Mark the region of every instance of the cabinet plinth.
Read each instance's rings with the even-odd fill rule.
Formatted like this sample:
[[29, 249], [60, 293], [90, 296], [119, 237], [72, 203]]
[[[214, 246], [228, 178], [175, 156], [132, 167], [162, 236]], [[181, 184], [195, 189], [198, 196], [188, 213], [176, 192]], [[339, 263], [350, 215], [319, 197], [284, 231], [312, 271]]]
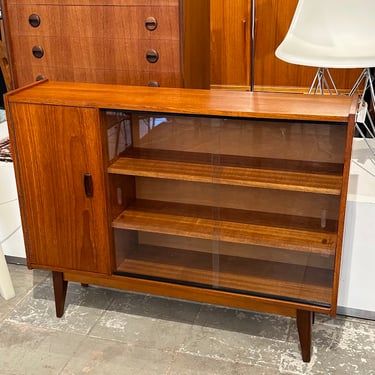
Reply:
[[57, 317], [63, 314], [68, 281], [99, 285], [296, 316], [303, 361], [309, 361], [311, 354], [311, 322], [314, 311], [335, 315], [352, 136], [354, 124], [356, 98], [342, 97], [308, 98], [304, 95], [222, 92], [200, 90], [149, 88], [43, 81], [7, 94], [5, 98], [11, 142], [15, 155], [15, 167], [29, 268], [51, 269], [53, 276]]

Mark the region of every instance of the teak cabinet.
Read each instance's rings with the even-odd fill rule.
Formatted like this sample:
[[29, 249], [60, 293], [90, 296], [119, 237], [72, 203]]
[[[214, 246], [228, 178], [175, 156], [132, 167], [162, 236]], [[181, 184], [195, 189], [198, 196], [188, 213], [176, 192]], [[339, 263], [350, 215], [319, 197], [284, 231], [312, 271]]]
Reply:
[[176, 87], [208, 88], [210, 63], [209, 26], [210, 15], [209, 0], [122, 0], [75, 0], [67, 2], [63, 0], [3, 0], [3, 11], [14, 88], [45, 78], [53, 80], [153, 86]]
[[346, 196], [356, 104], [356, 98], [226, 91], [136, 87], [42, 81], [7, 94], [6, 104], [29, 267], [51, 270], [53, 275], [57, 316], [63, 316], [67, 281], [99, 285], [286, 315], [296, 317], [304, 362], [310, 360], [312, 319], [315, 312], [335, 315], [339, 276]]

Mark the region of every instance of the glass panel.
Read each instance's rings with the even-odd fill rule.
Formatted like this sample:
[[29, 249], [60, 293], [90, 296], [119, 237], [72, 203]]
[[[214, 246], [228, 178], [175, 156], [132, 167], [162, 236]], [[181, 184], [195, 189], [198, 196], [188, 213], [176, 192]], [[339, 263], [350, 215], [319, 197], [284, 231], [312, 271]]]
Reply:
[[331, 299], [344, 154], [347, 128], [341, 124], [332, 124], [244, 119], [233, 119], [163, 114], [102, 112], [107, 124], [111, 205], [114, 231], [117, 273], [188, 284], [297, 301], [306, 301], [326, 306], [330, 305]]
[[[254, 170], [254, 175], [249, 176], [252, 181], [257, 180], [260, 186], [242, 187], [221, 184], [218, 192], [220, 212], [220, 262], [220, 288], [302, 302], [306, 301], [326, 306], [331, 305], [334, 261], [335, 256], [342, 172], [346, 137], [346, 127], [341, 125], [301, 122], [228, 120], [222, 125], [221, 140], [218, 152], [221, 156], [221, 166], [225, 166], [230, 155], [234, 155], [236, 165]], [[237, 250], [232, 252], [227, 249]]]

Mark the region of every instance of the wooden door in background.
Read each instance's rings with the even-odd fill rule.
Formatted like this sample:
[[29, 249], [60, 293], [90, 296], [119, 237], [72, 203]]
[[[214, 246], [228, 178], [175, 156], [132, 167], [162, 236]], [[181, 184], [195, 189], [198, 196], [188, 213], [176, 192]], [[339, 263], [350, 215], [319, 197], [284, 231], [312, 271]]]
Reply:
[[[255, 37], [254, 82], [256, 91], [268, 90], [273, 91], [307, 91], [311, 84], [316, 72], [316, 68], [290, 64], [275, 57], [275, 50], [284, 38], [288, 30], [296, 8], [298, 0], [255, 0]], [[211, 0], [211, 37], [211, 88], [228, 88], [249, 89], [250, 85], [251, 55], [251, 0]], [[361, 71], [357, 69], [330, 69], [337, 87], [345, 91], [351, 88]]]
[[211, 87], [237, 88], [242, 89], [249, 89], [250, 81], [250, 6], [251, 0], [237, 0], [233, 1], [223, 0], [211, 0], [210, 9], [211, 18], [210, 22], [211, 55]]

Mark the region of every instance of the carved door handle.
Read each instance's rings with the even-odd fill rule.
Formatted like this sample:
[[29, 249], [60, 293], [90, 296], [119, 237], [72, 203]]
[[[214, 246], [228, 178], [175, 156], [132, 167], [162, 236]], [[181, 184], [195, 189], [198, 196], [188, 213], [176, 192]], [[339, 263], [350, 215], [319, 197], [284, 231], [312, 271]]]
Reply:
[[84, 189], [86, 197], [93, 197], [93, 186], [92, 175], [88, 173], [84, 174]]

